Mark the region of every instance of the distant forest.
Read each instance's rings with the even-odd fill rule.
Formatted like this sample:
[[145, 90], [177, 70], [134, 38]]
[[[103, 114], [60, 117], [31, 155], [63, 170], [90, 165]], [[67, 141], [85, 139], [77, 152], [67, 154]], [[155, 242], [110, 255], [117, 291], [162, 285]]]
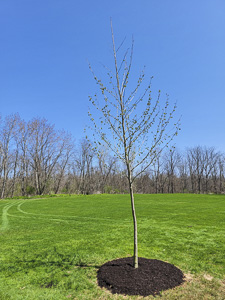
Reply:
[[[0, 198], [8, 197], [63, 193], [67, 194], [120, 193], [128, 193], [126, 173], [123, 165], [118, 161], [103, 147], [100, 153], [96, 155], [89, 142], [85, 139], [75, 143], [74, 138], [63, 130], [59, 131], [45, 119], [35, 118], [28, 122], [23, 121], [18, 114], [5, 117], [0, 123]], [[225, 193], [225, 157], [224, 153], [219, 152], [213, 147], [196, 146], [180, 152], [174, 147], [169, 148], [158, 156], [150, 168], [137, 178], [134, 189], [136, 193]]]

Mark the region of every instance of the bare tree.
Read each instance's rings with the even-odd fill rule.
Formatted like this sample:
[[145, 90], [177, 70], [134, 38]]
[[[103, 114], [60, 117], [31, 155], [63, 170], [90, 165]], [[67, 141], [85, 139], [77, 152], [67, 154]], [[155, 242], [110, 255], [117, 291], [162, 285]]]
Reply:
[[0, 133], [0, 139], [1, 161], [1, 168], [0, 166], [2, 178], [1, 191], [1, 198], [5, 198], [6, 187], [8, 179], [8, 176], [10, 172], [13, 168], [13, 150], [15, 147], [15, 139], [16, 129], [18, 122], [19, 117], [16, 113], [15, 115], [11, 115], [5, 118], [5, 121]]
[[11, 192], [11, 197], [13, 197], [14, 196], [16, 180], [18, 176], [19, 171], [18, 168], [18, 164], [19, 150], [19, 146], [16, 140], [16, 147], [12, 154], [12, 158], [13, 168], [12, 172], [11, 187], [10, 186]]
[[163, 163], [161, 149], [159, 149], [158, 152], [157, 157], [153, 162], [153, 171], [152, 169], [153, 174], [154, 192], [155, 193], [162, 193], [164, 192], [164, 188], [167, 178], [168, 177], [164, 176], [163, 169]]
[[189, 180], [188, 173], [188, 167], [187, 160], [184, 154], [182, 154], [178, 166], [178, 170], [180, 186], [180, 190], [182, 193], [187, 192], [188, 192], [188, 178]]
[[130, 51], [126, 51], [121, 62], [117, 59], [118, 51], [121, 47], [121, 45], [116, 51], [113, 31], [111, 23], [114, 64], [114, 72], [107, 68], [107, 74], [109, 77], [109, 85], [105, 85], [94, 73], [91, 68], [94, 78], [100, 89], [103, 97], [103, 104], [98, 104], [97, 95], [89, 99], [93, 106], [99, 114], [94, 116], [89, 110], [89, 115], [94, 127], [95, 150], [98, 150], [102, 142], [107, 145], [112, 152], [126, 167], [126, 173], [129, 187], [134, 229], [134, 268], [138, 267], [137, 223], [135, 209], [133, 187], [135, 179], [149, 167], [157, 157], [157, 153], [156, 149], [160, 147], [161, 151], [173, 138], [177, 133], [180, 125], [176, 122], [170, 130], [167, 130], [176, 108], [176, 104], [169, 113], [169, 104], [168, 97], [165, 102], [164, 107], [160, 109], [160, 90], [156, 100], [153, 102], [151, 90], [151, 80], [143, 92], [140, 93], [140, 87], [145, 77], [144, 71], [141, 73], [134, 89], [130, 93], [127, 87], [130, 77], [133, 53], [133, 41]]
[[212, 172], [212, 170], [217, 169], [219, 157], [219, 153], [217, 152], [216, 151], [214, 147], [209, 147], [211, 148], [204, 147], [203, 150], [203, 157], [204, 163], [203, 163], [205, 187], [204, 192], [208, 193], [209, 183], [209, 179], [210, 175]]
[[224, 177], [225, 163], [225, 156], [224, 154], [220, 154], [218, 160], [219, 176], [219, 189], [220, 193], [224, 193], [224, 189], [225, 185], [224, 179], [225, 175]]
[[191, 182], [192, 188], [192, 192], [196, 192], [200, 193], [203, 192], [209, 193], [209, 182], [213, 183], [212, 190], [217, 191], [217, 183], [218, 169], [219, 153], [212, 147], [208, 147], [196, 146], [187, 150], [187, 158], [189, 171]]
[[29, 139], [29, 133], [27, 124], [24, 120], [20, 120], [19, 125], [18, 133], [17, 134], [16, 139], [19, 149], [19, 163], [18, 161], [19, 167], [19, 178], [21, 189], [22, 196], [28, 195], [27, 194], [28, 190], [28, 179], [30, 174], [29, 161], [28, 145]]
[[74, 148], [73, 140], [71, 136], [67, 134], [64, 134], [63, 143], [63, 148], [64, 148], [58, 161], [55, 167], [54, 172], [54, 192], [56, 195], [59, 191], [62, 181], [65, 174], [66, 167], [67, 167], [70, 161], [73, 154]]
[[180, 162], [181, 157], [180, 156], [176, 149], [173, 146], [169, 151], [165, 153], [164, 158], [164, 167], [167, 174], [168, 182], [168, 193], [174, 193], [175, 191], [175, 180], [179, 162]]
[[54, 126], [48, 123], [46, 119], [37, 118], [28, 123], [29, 137], [29, 147], [28, 149], [30, 157], [30, 163], [34, 173], [36, 192], [39, 195], [43, 194], [47, 187], [55, 166], [59, 160], [63, 153], [66, 145], [64, 137], [65, 136], [64, 132], [57, 132], [54, 128]]
[[203, 179], [204, 165], [203, 150], [201, 146], [195, 146], [197, 147], [189, 148], [187, 151], [187, 157], [189, 169], [192, 185], [192, 192], [196, 192], [200, 193], [202, 188], [202, 181]]
[[93, 172], [93, 163], [94, 153], [91, 146], [87, 141], [87, 140], [83, 139], [80, 143], [80, 147], [77, 152], [76, 158], [75, 160], [76, 168], [78, 171], [79, 180], [78, 189], [79, 193], [84, 194], [90, 194], [92, 182]]
[[96, 186], [96, 190], [101, 191], [103, 194], [105, 191], [105, 189], [107, 182], [108, 179], [115, 166], [116, 161], [114, 157], [110, 155], [105, 147], [102, 147], [102, 149], [100, 149], [97, 157], [97, 169], [95, 174]]

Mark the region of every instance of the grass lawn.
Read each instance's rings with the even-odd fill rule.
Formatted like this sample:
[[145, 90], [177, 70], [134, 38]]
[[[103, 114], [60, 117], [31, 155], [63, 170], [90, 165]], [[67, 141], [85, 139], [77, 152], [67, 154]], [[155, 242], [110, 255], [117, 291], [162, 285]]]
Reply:
[[[0, 299], [28, 300], [86, 299], [139, 299], [135, 297], [126, 297], [119, 295], [113, 295], [97, 286], [96, 275], [99, 266], [110, 260], [123, 257], [131, 256], [133, 251], [133, 228], [129, 195], [102, 195], [76, 196], [71, 196], [31, 199], [0, 200]], [[225, 195], [161, 194], [159, 195], [135, 195], [139, 240], [139, 257], [159, 259], [173, 264], [180, 268], [187, 276], [187, 283], [173, 290], [163, 292], [161, 299], [225, 299]], [[152, 297], [148, 297], [144, 299], [158, 299]]]

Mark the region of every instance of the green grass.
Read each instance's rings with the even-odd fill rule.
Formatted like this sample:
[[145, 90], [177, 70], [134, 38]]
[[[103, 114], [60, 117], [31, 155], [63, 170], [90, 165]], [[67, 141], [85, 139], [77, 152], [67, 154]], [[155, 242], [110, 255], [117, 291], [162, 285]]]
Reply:
[[[117, 258], [131, 256], [133, 251], [133, 229], [129, 195], [92, 195], [88, 196], [77, 196], [24, 199], [9, 199], [0, 201], [0, 299], [30, 300], [67, 299], [123, 299], [123, 296], [112, 295], [107, 291], [99, 288], [96, 283], [96, 275], [98, 267], [107, 261]], [[192, 280], [177, 289], [162, 293], [164, 299], [224, 299], [225, 267], [225, 195], [201, 195], [183, 194], [163, 195], [135, 195], [139, 240], [139, 256], [167, 261], [179, 267], [183, 272], [192, 274]], [[210, 275], [212, 280], [205, 279], [205, 274]], [[132, 299], [137, 297], [126, 297]]]

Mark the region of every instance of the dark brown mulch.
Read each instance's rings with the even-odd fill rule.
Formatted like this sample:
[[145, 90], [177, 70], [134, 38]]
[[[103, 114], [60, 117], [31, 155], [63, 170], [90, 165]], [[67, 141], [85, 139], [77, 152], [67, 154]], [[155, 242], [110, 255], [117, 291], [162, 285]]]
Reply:
[[155, 295], [159, 294], [161, 291], [173, 288], [180, 285], [184, 282], [184, 275], [180, 269], [171, 264], [158, 260], [153, 259], [139, 258], [139, 267], [136, 269], [133, 268], [133, 260], [132, 256], [127, 258], [121, 258], [116, 260], [110, 261], [101, 266], [98, 271], [97, 275], [98, 283], [100, 287], [104, 287], [111, 291], [113, 294], [138, 295], [142, 296]]

